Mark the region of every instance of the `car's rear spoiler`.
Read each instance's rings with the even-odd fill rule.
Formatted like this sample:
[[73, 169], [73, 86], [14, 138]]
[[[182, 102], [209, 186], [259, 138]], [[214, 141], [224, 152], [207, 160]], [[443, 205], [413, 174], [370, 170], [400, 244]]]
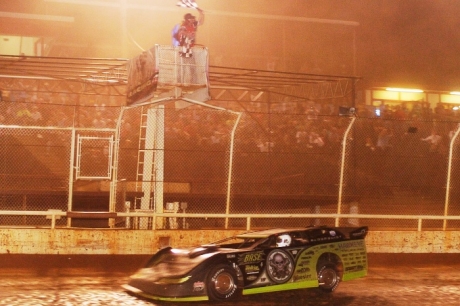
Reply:
[[364, 226], [360, 227], [341, 227], [336, 229], [338, 230], [344, 234], [347, 239], [364, 239], [366, 236], [368, 232], [368, 228], [367, 226]]
[[364, 227], [360, 227], [354, 230], [350, 231], [349, 235], [350, 239], [364, 239], [366, 236], [368, 232], [368, 227], [366, 226], [362, 226]]

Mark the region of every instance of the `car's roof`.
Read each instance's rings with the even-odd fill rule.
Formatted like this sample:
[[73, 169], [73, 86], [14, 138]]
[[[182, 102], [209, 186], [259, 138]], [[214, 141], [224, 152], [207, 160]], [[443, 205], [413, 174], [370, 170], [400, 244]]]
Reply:
[[284, 233], [296, 231], [304, 231], [308, 229], [306, 228], [273, 228], [275, 229], [270, 229], [245, 233], [237, 235], [238, 238], [265, 238], [275, 234], [279, 234]]

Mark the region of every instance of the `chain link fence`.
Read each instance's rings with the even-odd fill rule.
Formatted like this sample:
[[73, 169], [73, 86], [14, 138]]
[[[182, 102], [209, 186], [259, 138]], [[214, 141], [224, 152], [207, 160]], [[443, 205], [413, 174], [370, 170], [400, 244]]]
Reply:
[[[112, 108], [104, 113], [111, 127], [95, 128], [97, 122], [84, 119], [94, 111], [94, 107], [57, 106], [47, 112], [48, 105], [29, 103], [27, 107], [39, 107], [49, 125], [41, 127], [16, 118], [0, 126], [0, 198], [2, 210], [39, 210], [136, 212], [140, 211], [203, 214], [202, 218], [179, 218], [172, 221], [160, 217], [157, 226], [169, 228], [195, 228], [244, 227], [247, 214], [338, 214], [358, 213], [362, 214], [455, 216], [460, 214], [460, 199], [457, 122], [435, 120], [402, 120], [301, 113], [236, 112], [182, 102], [165, 103], [161, 106], [142, 106], [123, 109], [120, 117], [120, 108]], [[287, 226], [335, 223], [335, 218], [326, 219], [254, 219], [252, 227]], [[395, 219], [362, 220], [340, 219], [341, 226], [357, 222], [366, 222], [377, 228], [415, 228], [417, 222]], [[1, 225], [41, 226], [49, 222], [41, 217], [1, 216]], [[117, 218], [113, 227], [151, 228], [153, 222], [147, 218], [140, 220]], [[93, 220], [67, 220], [63, 218], [57, 221], [58, 226], [108, 226], [108, 220], [99, 220], [99, 225]], [[2, 101], [1, 114], [8, 114], [14, 105], [17, 115], [21, 104]], [[206, 218], [205, 214], [242, 214], [242, 219]], [[424, 228], [442, 228], [444, 221], [430, 220], [424, 222]], [[63, 125], [52, 119], [56, 113], [71, 114]], [[459, 221], [447, 221], [447, 228], [456, 228]]]
[[[349, 176], [345, 189], [347, 194], [358, 196], [356, 200], [359, 205], [359, 212], [366, 214], [376, 214], [439, 215], [459, 215], [458, 180], [458, 140], [453, 137], [459, 128], [456, 122], [432, 120], [428, 121], [418, 120], [390, 120], [358, 118], [351, 137], [350, 149], [353, 153], [348, 156], [347, 163], [350, 167]], [[393, 228], [404, 228], [417, 226], [415, 221], [410, 222], [402, 220], [371, 220], [375, 225]], [[425, 221], [424, 227], [442, 228], [442, 221]], [[458, 227], [458, 222], [449, 220], [450, 227]]]
[[[342, 214], [429, 215], [457, 215], [459, 205], [455, 151], [459, 141], [455, 139], [449, 152], [450, 143], [458, 123], [447, 121], [416, 121], [315, 114], [246, 112], [237, 117], [237, 113], [189, 104], [186, 108], [165, 107], [164, 112], [164, 127], [154, 126], [153, 139], [164, 138], [164, 147], [151, 147], [153, 168], [147, 172], [150, 176], [146, 178], [142, 163], [146, 153], [142, 141], [145, 126], [129, 124], [129, 130], [138, 130], [138, 133], [126, 132], [122, 125], [120, 143], [120, 161], [117, 181], [122, 182], [117, 206], [121, 212], [128, 199], [129, 210], [202, 214], [204, 218], [175, 219], [171, 227], [195, 228], [244, 227], [247, 214]], [[252, 227], [287, 226], [302, 226], [335, 222], [335, 218], [328, 219], [252, 219]], [[340, 219], [340, 226], [366, 222], [377, 228], [413, 228], [417, 226], [416, 221], [389, 219], [370, 220]], [[205, 214], [242, 214], [242, 219], [206, 218]], [[152, 185], [147, 189], [151, 194], [144, 206], [138, 196], [145, 196], [142, 187], [143, 179]], [[123, 117], [140, 117], [147, 110], [133, 107]], [[444, 221], [425, 221], [424, 228], [442, 228]], [[162, 175], [158, 176], [159, 164], [155, 157], [162, 156]], [[156, 197], [154, 190], [163, 190], [163, 198]], [[169, 227], [167, 218], [160, 222], [160, 226]], [[448, 221], [448, 228], [457, 226], [456, 221]], [[162, 184], [160, 189], [153, 185]]]
[[[103, 205], [95, 204], [91, 198], [96, 194], [101, 194], [100, 182], [94, 183], [93, 179], [103, 171], [105, 180], [110, 180], [108, 158], [106, 158], [103, 170], [97, 170], [105, 153], [113, 144], [106, 140], [102, 146], [101, 139], [113, 139], [120, 110], [120, 98], [110, 89], [77, 82], [67, 82], [44, 79], [16, 79], [0, 78], [1, 95], [0, 108], [0, 211], [40, 211], [57, 210], [61, 211], [84, 210], [108, 210], [108, 196], [104, 196]], [[49, 226], [51, 217], [11, 215], [0, 215], [0, 226]], [[56, 220], [56, 226], [78, 226], [78, 222], [73, 222], [65, 217]]]
[[[117, 189], [117, 208], [135, 211], [150, 211], [161, 212], [185, 210], [190, 213], [225, 213], [228, 188], [231, 142], [231, 131], [236, 124], [237, 113], [221, 109], [204, 107], [190, 104], [189, 107], [179, 108], [165, 106], [160, 108], [144, 106], [130, 108], [125, 111], [121, 121], [131, 123], [122, 125], [120, 131], [119, 165], [117, 171], [117, 180], [120, 184]], [[186, 227], [201, 227], [197, 220], [188, 220]], [[138, 225], [142, 228], [151, 225], [151, 220], [140, 220], [147, 223]]]
[[[70, 131], [21, 127], [17, 128], [2, 126], [0, 130], [0, 198], [2, 210], [43, 210], [52, 209], [67, 210], [69, 190]], [[49, 224], [49, 221], [33, 216], [24, 217], [20, 216], [1, 216], [1, 225], [40, 225]]]
[[[11, 80], [1, 79], [2, 99], [0, 103], [0, 211], [48, 211], [183, 213], [200, 215], [196, 218], [124, 217], [92, 219], [63, 217], [57, 221], [57, 226], [95, 227], [196, 229], [207, 228], [245, 228], [247, 216], [254, 214], [273, 214], [274, 218], [252, 219], [252, 227], [303, 226], [314, 224], [344, 225], [362, 223], [381, 229], [401, 229], [416, 228], [417, 222], [398, 219], [336, 219], [332, 214], [365, 214], [433, 216], [460, 216], [459, 151], [458, 122], [441, 117], [426, 119], [418, 118], [403, 120], [375, 118], [371, 116], [340, 116], [337, 105], [348, 103], [349, 96], [333, 101], [308, 101], [291, 98], [282, 99], [273, 93], [267, 100], [247, 103], [224, 101], [225, 105], [196, 103], [191, 99], [171, 100], [145, 105], [122, 106], [127, 92], [94, 85], [44, 80]], [[50, 222], [41, 216], [0, 215], [0, 226], [47, 226]], [[459, 221], [426, 220], [423, 228], [458, 228]], [[331, 214], [331, 218], [279, 219], [276, 214]], [[241, 214], [241, 218], [207, 218], [205, 214]], [[158, 83], [166, 88], [166, 81], [175, 73], [161, 75]], [[162, 65], [170, 65], [165, 56]]]

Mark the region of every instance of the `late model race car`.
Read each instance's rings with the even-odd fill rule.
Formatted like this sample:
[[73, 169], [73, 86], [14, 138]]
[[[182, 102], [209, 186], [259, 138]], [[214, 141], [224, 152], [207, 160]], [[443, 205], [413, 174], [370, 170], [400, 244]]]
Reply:
[[242, 295], [298, 289], [318, 287], [324, 291], [331, 292], [336, 289], [340, 282], [367, 276], [367, 256], [365, 240], [368, 231], [367, 227], [323, 227], [273, 229], [251, 232], [228, 238], [218, 242], [190, 249], [163, 248], [153, 255], [144, 267], [131, 276], [127, 284], [123, 285], [124, 289], [133, 294], [150, 299], [168, 301], [185, 301], [226, 300]]

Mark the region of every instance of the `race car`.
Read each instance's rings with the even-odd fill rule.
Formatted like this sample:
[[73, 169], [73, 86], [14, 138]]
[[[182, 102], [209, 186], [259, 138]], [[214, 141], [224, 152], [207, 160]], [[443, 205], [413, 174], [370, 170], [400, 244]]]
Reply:
[[365, 243], [368, 227], [336, 227], [318, 226], [302, 228], [284, 228], [256, 231], [242, 234], [213, 243], [189, 249], [163, 248], [151, 257], [144, 267], [131, 276], [127, 284], [123, 285], [124, 289], [133, 294], [149, 299], [167, 301], [199, 301], [210, 300], [219, 301], [231, 299], [244, 295], [298, 289], [318, 287], [324, 291], [333, 292], [341, 282], [367, 276], [367, 255]]

